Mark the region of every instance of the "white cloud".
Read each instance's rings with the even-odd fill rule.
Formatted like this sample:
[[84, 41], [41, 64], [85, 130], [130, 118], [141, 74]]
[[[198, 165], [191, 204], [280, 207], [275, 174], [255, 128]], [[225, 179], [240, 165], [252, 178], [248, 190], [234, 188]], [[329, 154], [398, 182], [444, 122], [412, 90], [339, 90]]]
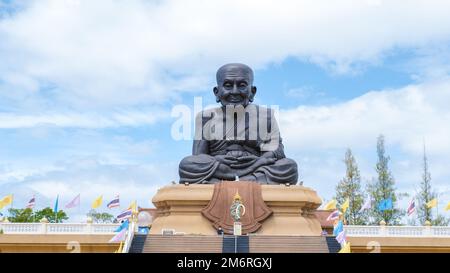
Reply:
[[[425, 140], [433, 188], [442, 195], [442, 207], [450, 195], [448, 185], [450, 154], [450, 110], [447, 105], [450, 100], [450, 80], [446, 78], [438, 81], [408, 86], [397, 90], [374, 91], [347, 102], [329, 106], [299, 107], [295, 109], [280, 111], [280, 129], [285, 142], [286, 152], [299, 162], [300, 174], [306, 185], [315, 188], [322, 197], [330, 199], [334, 192], [335, 187], [345, 174], [345, 166], [343, 160], [346, 148], [351, 148], [359, 165], [364, 184], [377, 177], [375, 170], [376, 156], [376, 139], [379, 134], [386, 135], [386, 153], [391, 156], [390, 166], [399, 192], [405, 192], [414, 195], [418, 189], [422, 174], [423, 140]], [[409, 200], [404, 199], [401, 204], [405, 205]]]
[[45, 88], [45, 95], [72, 106], [107, 107], [113, 105], [135, 105], [159, 102], [175, 97], [179, 92], [202, 89], [212, 83], [214, 70], [224, 62], [235, 61], [246, 62], [259, 69], [268, 64], [281, 61], [290, 56], [312, 61], [329, 68], [338, 73], [345, 73], [358, 68], [360, 63], [377, 63], [384, 54], [396, 48], [426, 48], [436, 43], [448, 42], [450, 31], [449, 2], [444, 0], [428, 1], [421, 0], [407, 1], [361, 1], [357, 0], [331, 1], [272, 1], [268, 0], [248, 1], [155, 1], [134, 0], [128, 1], [76, 1], [43, 0], [26, 2], [26, 9], [12, 16], [6, 17], [0, 22], [0, 76], [3, 83], [0, 93], [5, 97], [20, 99], [38, 98]]
[[[177, 166], [171, 163], [149, 164], [115, 164], [103, 163], [93, 158], [74, 158], [63, 163], [50, 164], [47, 168], [25, 177], [21, 177], [20, 181], [16, 181], [2, 185], [2, 193], [14, 193], [16, 207], [23, 207], [34, 193], [37, 199], [37, 208], [53, 207], [57, 195], [60, 195], [59, 208], [68, 212], [73, 222], [84, 218], [94, 199], [101, 195], [104, 195], [104, 204], [99, 210], [118, 215], [118, 210], [111, 211], [106, 208], [106, 203], [116, 195], [120, 193], [122, 210], [134, 200], [137, 200], [140, 207], [153, 207], [151, 200], [159, 188], [170, 183], [173, 174]], [[63, 207], [74, 198], [77, 194], [81, 194], [81, 208], [67, 210]]]
[[450, 80], [446, 79], [441, 81], [408, 86], [398, 90], [374, 91], [347, 102], [329, 106], [301, 106], [293, 110], [280, 111], [280, 125], [283, 131], [284, 138], [293, 146], [302, 149], [326, 149], [344, 147], [350, 144], [354, 147], [367, 147], [373, 145], [373, 140], [380, 134], [388, 135], [388, 144], [399, 146], [404, 150], [416, 154], [422, 152], [423, 138], [427, 143], [428, 152], [435, 154], [450, 154], [450, 144], [448, 140], [450, 136], [450, 113], [447, 103], [450, 99]]
[[0, 129], [6, 129], [29, 128], [44, 126], [50, 127], [54, 126], [58, 127], [79, 128], [107, 128], [126, 127], [149, 126], [166, 119], [170, 116], [166, 111], [153, 109], [154, 110], [142, 111], [138, 111], [134, 110], [109, 112], [108, 113], [82, 112], [50, 113], [29, 115], [25, 114], [0, 113]]

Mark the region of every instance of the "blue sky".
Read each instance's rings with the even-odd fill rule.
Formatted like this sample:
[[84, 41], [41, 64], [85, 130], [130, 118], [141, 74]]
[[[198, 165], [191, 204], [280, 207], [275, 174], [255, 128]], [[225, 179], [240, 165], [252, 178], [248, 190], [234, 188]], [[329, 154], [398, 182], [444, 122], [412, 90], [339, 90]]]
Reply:
[[[35, 193], [38, 208], [52, 206], [58, 193], [62, 206], [81, 192], [82, 207], [69, 212], [73, 221], [83, 221], [92, 201], [102, 193], [107, 201], [120, 193], [123, 208], [136, 198], [141, 207], [152, 207], [151, 198], [159, 188], [178, 180], [178, 161], [191, 153], [191, 141], [175, 141], [171, 135], [171, 128], [176, 119], [170, 115], [173, 107], [182, 104], [193, 107], [194, 97], [202, 97], [204, 105], [216, 103], [212, 94], [217, 67], [229, 62], [244, 62], [255, 68], [255, 84], [258, 88], [256, 104], [280, 105], [280, 125], [287, 155], [299, 163], [301, 181], [317, 190], [323, 199], [330, 200], [336, 185], [345, 173], [343, 158], [347, 147], [352, 148], [360, 168], [364, 184], [375, 177], [376, 137], [384, 133], [398, 192], [416, 193], [420, 181], [423, 140], [426, 142], [433, 186], [440, 195], [441, 207], [450, 201], [450, 171], [447, 166], [450, 159], [450, 112], [447, 105], [450, 98], [450, 4], [446, 1], [386, 1], [380, 0], [350, 1], [199, 1], [155, 1], [135, 0], [125, 1], [43, 0], [4, 1], [0, 3], [0, 156], [0, 194], [15, 194], [14, 206], [22, 208]], [[410, 200], [400, 201], [402, 207]]]

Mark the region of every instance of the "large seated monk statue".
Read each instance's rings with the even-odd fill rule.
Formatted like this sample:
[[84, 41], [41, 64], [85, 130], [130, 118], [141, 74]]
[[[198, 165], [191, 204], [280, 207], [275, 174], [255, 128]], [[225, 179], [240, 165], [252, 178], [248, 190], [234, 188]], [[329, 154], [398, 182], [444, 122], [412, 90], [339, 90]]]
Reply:
[[196, 118], [196, 134], [193, 146], [193, 155], [187, 157], [182, 160], [179, 167], [180, 183], [199, 184], [212, 184], [224, 181], [255, 181], [262, 184], [296, 184], [298, 179], [298, 170], [296, 162], [290, 159], [286, 158], [280, 134], [273, 110], [252, 103], [258, 89], [253, 85], [254, 75], [252, 69], [246, 65], [240, 64], [227, 64], [219, 69], [217, 73], [217, 86], [214, 91], [217, 101], [221, 103], [221, 107], [202, 111]]

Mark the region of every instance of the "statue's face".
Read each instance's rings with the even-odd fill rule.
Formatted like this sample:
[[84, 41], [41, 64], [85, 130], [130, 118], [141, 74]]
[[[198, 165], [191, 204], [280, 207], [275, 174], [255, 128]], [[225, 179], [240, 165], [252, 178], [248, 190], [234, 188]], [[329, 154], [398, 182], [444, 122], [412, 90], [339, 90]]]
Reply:
[[231, 105], [237, 106], [238, 105], [242, 105], [245, 107], [250, 104], [253, 100], [257, 90], [256, 87], [252, 86], [253, 84], [252, 72], [244, 66], [236, 65], [229, 65], [231, 66], [226, 66], [219, 71], [218, 78], [218, 86], [214, 89], [214, 93], [218, 102], [222, 102], [220, 103], [224, 106]]

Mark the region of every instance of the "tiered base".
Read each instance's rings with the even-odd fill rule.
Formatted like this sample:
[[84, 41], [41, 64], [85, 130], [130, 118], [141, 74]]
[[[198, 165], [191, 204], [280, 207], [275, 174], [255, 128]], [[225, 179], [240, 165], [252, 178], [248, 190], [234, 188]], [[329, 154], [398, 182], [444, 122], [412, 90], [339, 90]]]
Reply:
[[[152, 200], [157, 209], [158, 216], [154, 221], [150, 233], [152, 235], [159, 235], [163, 234], [165, 230], [173, 230], [175, 234], [198, 235], [216, 235], [217, 233], [211, 222], [202, 215], [202, 211], [209, 203], [213, 195], [214, 185], [173, 185], [161, 188]], [[263, 235], [315, 236], [320, 236], [322, 231], [320, 224], [313, 211], [320, 206], [321, 200], [314, 190], [301, 186], [269, 185], [262, 185], [262, 196], [265, 203], [274, 213], [262, 223], [262, 227], [254, 234]]]

